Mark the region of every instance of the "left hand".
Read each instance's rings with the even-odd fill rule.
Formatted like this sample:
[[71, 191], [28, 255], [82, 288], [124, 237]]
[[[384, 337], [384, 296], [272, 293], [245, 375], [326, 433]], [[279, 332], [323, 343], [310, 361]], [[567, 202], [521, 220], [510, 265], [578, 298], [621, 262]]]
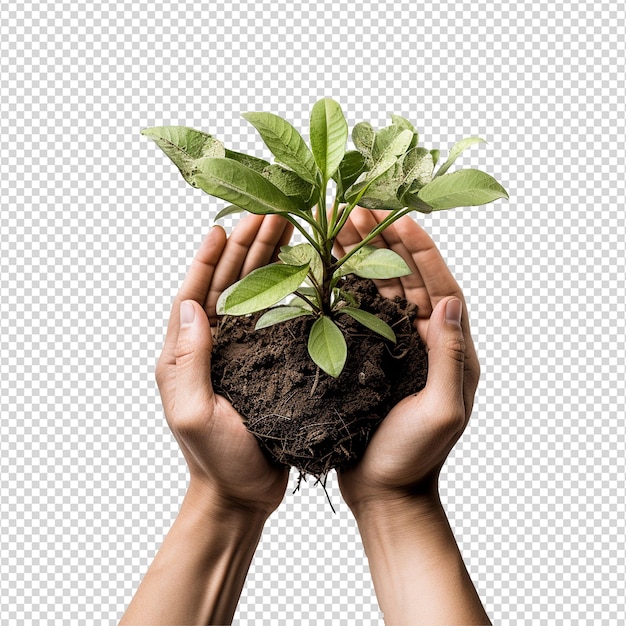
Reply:
[[173, 303], [164, 346], [156, 368], [156, 377], [167, 421], [180, 446], [190, 470], [190, 493], [202, 500], [210, 499], [225, 507], [236, 507], [257, 510], [269, 515], [282, 500], [288, 479], [288, 470], [273, 464], [264, 456], [254, 436], [247, 431], [242, 418], [226, 399], [214, 393], [211, 380], [212, 329], [218, 324], [215, 309], [219, 295], [227, 287], [253, 270], [274, 260], [281, 246], [290, 240], [292, 229], [281, 217], [273, 215], [264, 216], [250, 215], [241, 220], [228, 238], [222, 227], [214, 227], [205, 238]]

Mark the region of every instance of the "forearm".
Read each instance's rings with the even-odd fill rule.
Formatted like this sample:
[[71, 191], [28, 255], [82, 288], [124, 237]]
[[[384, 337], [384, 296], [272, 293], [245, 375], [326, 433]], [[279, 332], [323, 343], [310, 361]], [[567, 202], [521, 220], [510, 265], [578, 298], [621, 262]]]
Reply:
[[368, 559], [377, 598], [387, 626], [411, 624], [491, 624], [466, 569], [443, 508], [438, 500], [425, 505], [406, 501], [392, 505], [363, 507], [361, 511], [355, 513]]
[[230, 513], [205, 501], [192, 498], [188, 494], [175, 521], [121, 621], [120, 626], [147, 624], [155, 626], [159, 624], [224, 624], [231, 623], [251, 561], [262, 531], [265, 515], [240, 512]]

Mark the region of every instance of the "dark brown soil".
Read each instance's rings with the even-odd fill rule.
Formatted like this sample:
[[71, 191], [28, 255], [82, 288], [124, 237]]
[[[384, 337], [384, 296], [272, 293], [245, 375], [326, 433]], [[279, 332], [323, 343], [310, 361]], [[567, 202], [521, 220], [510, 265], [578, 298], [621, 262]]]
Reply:
[[380, 296], [371, 281], [350, 276], [342, 288], [355, 296], [362, 309], [375, 313], [393, 327], [397, 337], [395, 345], [383, 339], [346, 315], [340, 316], [335, 320], [345, 332], [348, 349], [348, 360], [340, 377], [336, 379], [319, 370], [307, 354], [308, 331], [314, 320], [308, 315], [255, 332], [254, 327], [257, 316], [222, 318], [214, 349], [212, 375], [216, 391], [228, 398], [245, 419], [248, 430], [256, 436], [265, 452], [276, 462], [297, 468], [302, 475], [310, 474], [322, 481], [331, 469], [346, 467], [361, 457], [374, 431], [391, 408], [403, 398], [424, 388], [427, 372], [427, 355], [425, 347], [414, 327], [417, 307], [398, 297], [393, 301]]

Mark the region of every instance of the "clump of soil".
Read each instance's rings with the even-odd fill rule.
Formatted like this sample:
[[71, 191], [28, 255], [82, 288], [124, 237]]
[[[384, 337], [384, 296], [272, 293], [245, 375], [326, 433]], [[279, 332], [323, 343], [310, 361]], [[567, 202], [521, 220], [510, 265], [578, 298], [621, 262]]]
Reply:
[[337, 379], [327, 375], [314, 364], [307, 352], [308, 331], [315, 319], [306, 316], [256, 331], [254, 326], [260, 314], [246, 317], [223, 317], [214, 346], [212, 377], [216, 391], [228, 398], [245, 420], [248, 430], [256, 436], [262, 448], [277, 463], [298, 468], [301, 476], [309, 474], [323, 481], [331, 469], [346, 467], [361, 457], [373, 433], [390, 409], [402, 399], [421, 390], [427, 381], [427, 351], [414, 326], [418, 307], [402, 299], [389, 300], [379, 295], [372, 281], [349, 276], [342, 288], [354, 295], [362, 309], [378, 315], [394, 329], [398, 340], [395, 345], [367, 329], [347, 315], [341, 315], [335, 320], [345, 331], [349, 357], [342, 373]]

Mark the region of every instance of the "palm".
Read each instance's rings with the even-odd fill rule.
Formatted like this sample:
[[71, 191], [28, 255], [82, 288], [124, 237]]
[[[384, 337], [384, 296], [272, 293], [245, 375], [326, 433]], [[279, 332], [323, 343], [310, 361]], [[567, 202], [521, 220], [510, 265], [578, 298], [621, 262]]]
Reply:
[[[339, 474], [339, 484], [346, 500], [362, 497], [368, 492], [414, 490], [437, 473], [449, 451], [459, 435], [456, 421], [446, 416], [439, 396], [431, 392], [428, 386], [419, 393], [404, 399], [393, 408], [374, 434], [362, 459], [357, 465]], [[412, 271], [410, 275], [396, 279], [375, 282], [381, 295], [390, 298], [400, 296], [416, 304], [418, 308], [417, 331], [428, 347], [430, 320], [436, 306], [443, 299], [453, 295], [463, 301], [462, 293], [430, 237], [410, 218], [403, 218], [387, 229], [371, 243], [378, 246], [390, 248], [402, 256]], [[352, 213], [348, 222], [337, 239], [335, 253], [339, 257], [352, 248], [385, 217], [386, 212], [357, 209]], [[468, 418], [471, 409], [478, 376], [478, 364], [469, 333], [467, 315], [463, 315], [463, 328], [467, 339], [466, 378], [463, 395], [464, 412]]]
[[431, 458], [433, 434], [427, 419], [415, 420], [416, 415], [424, 416], [421, 406], [423, 394], [416, 397], [404, 399], [392, 409], [375, 433], [361, 461], [355, 468], [340, 474], [339, 479], [342, 488], [356, 482], [383, 488], [403, 489], [411, 487], [427, 476], [434, 468], [436, 459]]

